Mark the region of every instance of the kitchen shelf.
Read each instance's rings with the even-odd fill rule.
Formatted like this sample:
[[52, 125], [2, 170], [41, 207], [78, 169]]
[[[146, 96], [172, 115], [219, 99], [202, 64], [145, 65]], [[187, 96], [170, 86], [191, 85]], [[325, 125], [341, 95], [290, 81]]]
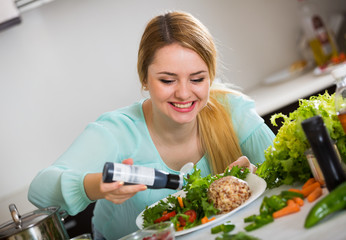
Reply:
[[256, 105], [256, 110], [260, 116], [264, 116], [268, 114], [272, 113], [289, 105], [296, 102], [300, 99], [305, 98], [330, 87], [333, 86], [335, 81], [331, 74], [326, 74], [317, 76], [311, 71], [294, 79], [288, 80], [284, 82], [279, 83], [270, 85], [261, 85], [256, 88], [249, 91], [245, 91], [245, 95], [246, 94], [251, 97], [255, 101]]

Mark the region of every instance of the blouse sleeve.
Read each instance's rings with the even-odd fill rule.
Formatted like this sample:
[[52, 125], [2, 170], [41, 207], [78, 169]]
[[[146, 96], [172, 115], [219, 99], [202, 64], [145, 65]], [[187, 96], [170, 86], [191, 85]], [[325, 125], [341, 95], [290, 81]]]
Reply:
[[243, 155], [247, 156], [251, 163], [256, 165], [265, 161], [264, 151], [271, 145], [272, 145], [275, 135], [273, 133], [266, 124], [262, 123], [258, 128], [254, 130], [248, 138], [240, 145]]
[[264, 121], [257, 113], [255, 109], [255, 104], [253, 100], [244, 95], [238, 94], [230, 94], [228, 99], [230, 104], [231, 114], [234, 129], [237, 135], [239, 142], [243, 155], [247, 156], [251, 163], [255, 164], [262, 163], [265, 159], [264, 152], [273, 142], [275, 135], [264, 122]]
[[87, 196], [84, 189], [83, 181], [86, 174], [96, 172], [102, 172], [104, 162], [108, 160], [112, 161], [116, 155], [117, 150], [114, 138], [106, 128], [96, 123], [90, 123], [84, 131], [74, 142], [66, 152], [52, 165], [38, 173], [32, 182], [29, 188], [28, 198], [30, 202], [39, 207], [46, 207], [56, 205], [67, 211], [70, 215], [74, 215], [85, 209], [92, 201]]

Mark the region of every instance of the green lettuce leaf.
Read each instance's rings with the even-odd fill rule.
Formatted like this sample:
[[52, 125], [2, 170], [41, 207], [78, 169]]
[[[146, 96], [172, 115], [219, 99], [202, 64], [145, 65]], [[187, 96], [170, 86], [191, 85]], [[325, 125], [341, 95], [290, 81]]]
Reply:
[[334, 94], [330, 95], [326, 92], [325, 94], [311, 97], [308, 99], [303, 99], [299, 100], [299, 106], [295, 111], [291, 112], [288, 116], [281, 113], [275, 114], [271, 117], [271, 122], [275, 127], [279, 118], [282, 124], [274, 140], [272, 145], [265, 150], [265, 156], [266, 160], [260, 164], [256, 173], [266, 181], [268, 188], [272, 188], [277, 187], [283, 184], [292, 184], [296, 182], [305, 182], [312, 174], [304, 153], [310, 146], [303, 130], [301, 126], [301, 122], [316, 115], [320, 115], [323, 119], [328, 132], [332, 140], [336, 143], [342, 160], [346, 163], [346, 136], [336, 114], [334, 102]]

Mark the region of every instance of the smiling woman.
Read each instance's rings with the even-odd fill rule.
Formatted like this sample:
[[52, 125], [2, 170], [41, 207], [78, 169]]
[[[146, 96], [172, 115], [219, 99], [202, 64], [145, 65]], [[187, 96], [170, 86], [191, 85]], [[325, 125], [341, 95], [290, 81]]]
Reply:
[[154, 18], [149, 22], [144, 32], [139, 46], [137, 67], [140, 81], [144, 90], [149, 91], [150, 97], [123, 108], [105, 113], [94, 122], [90, 123], [65, 153], [51, 166], [39, 172], [31, 184], [29, 191], [29, 200], [37, 206], [58, 205], [72, 215], [79, 213], [96, 200], [93, 221], [95, 239], [117, 239], [138, 229], [135, 223], [137, 215], [148, 206], [177, 191], [166, 189], [152, 190], [142, 184], [134, 185], [125, 185], [121, 181], [109, 183], [102, 182], [102, 169], [106, 161], [110, 162], [140, 165], [161, 170], [173, 174], [180, 174], [179, 169], [188, 162], [193, 162], [201, 172], [202, 177], [212, 173], [221, 173], [229, 164], [238, 165], [243, 163], [238, 158], [245, 154], [253, 165], [264, 160], [264, 151], [272, 142], [274, 135], [255, 112], [253, 101], [241, 94], [225, 87], [216, 88], [212, 85], [216, 74], [216, 49], [212, 38], [206, 27], [190, 14], [182, 12], [171, 12]]

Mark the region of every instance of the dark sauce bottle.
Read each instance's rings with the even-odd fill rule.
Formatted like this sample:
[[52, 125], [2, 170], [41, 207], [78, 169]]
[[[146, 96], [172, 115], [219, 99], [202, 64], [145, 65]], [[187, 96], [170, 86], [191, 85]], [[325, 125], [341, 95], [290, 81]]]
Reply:
[[328, 190], [331, 191], [344, 181], [346, 181], [346, 177], [341, 165], [341, 160], [335, 150], [331, 139], [324, 124], [322, 117], [318, 116], [314, 116], [314, 117], [307, 119], [302, 122], [302, 126], [306, 136], [309, 142], [313, 152], [322, 171]]
[[172, 174], [152, 168], [145, 167], [141, 166], [130, 165], [110, 162], [106, 162], [104, 166], [103, 173], [103, 182], [107, 182], [122, 181], [126, 184], [145, 184], [148, 188], [155, 189], [165, 188], [172, 189], [176, 189], [180, 190], [183, 185], [183, 175]]

